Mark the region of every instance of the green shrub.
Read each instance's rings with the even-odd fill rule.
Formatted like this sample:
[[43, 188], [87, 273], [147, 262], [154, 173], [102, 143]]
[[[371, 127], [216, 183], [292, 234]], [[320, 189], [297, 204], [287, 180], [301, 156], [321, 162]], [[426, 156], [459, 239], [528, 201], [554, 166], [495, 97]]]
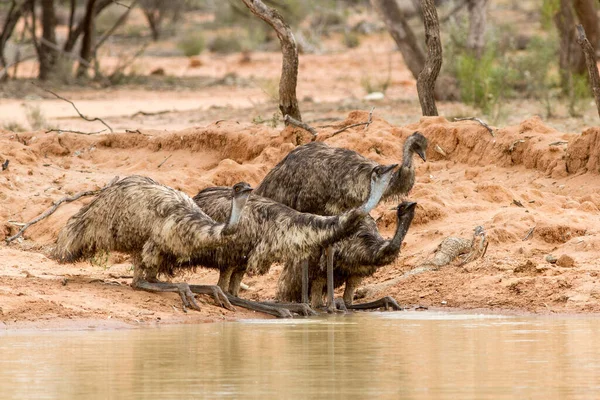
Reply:
[[355, 48], [359, 46], [360, 45], [360, 41], [359, 36], [357, 33], [353, 32], [346, 32], [344, 35], [344, 43], [347, 48]]
[[45, 116], [41, 110], [39, 105], [30, 106], [32, 105], [25, 105], [26, 109], [25, 111], [27, 120], [32, 130], [36, 131], [46, 127], [47, 123]]
[[234, 53], [242, 51], [243, 48], [241, 40], [238, 35], [231, 34], [227, 35], [221, 35], [214, 38], [209, 44], [208, 49], [213, 52], [224, 54]]
[[190, 34], [178, 41], [178, 47], [181, 49], [185, 56], [189, 57], [193, 56], [198, 55], [203, 51], [205, 46], [204, 37], [199, 32], [190, 33]]

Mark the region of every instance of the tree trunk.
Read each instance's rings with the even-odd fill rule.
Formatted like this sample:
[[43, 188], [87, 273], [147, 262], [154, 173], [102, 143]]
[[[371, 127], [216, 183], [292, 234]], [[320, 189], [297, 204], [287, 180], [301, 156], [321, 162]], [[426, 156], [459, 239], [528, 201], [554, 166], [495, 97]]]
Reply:
[[[78, 23], [76, 27], [72, 30], [72, 34], [68, 36], [67, 40], [63, 46], [63, 50], [68, 53], [72, 52], [78, 39], [84, 31], [84, 25], [85, 19]], [[113, 0], [97, 0], [95, 9], [94, 10], [94, 16], [98, 15], [107, 7], [112, 4], [113, 4]]]
[[54, 6], [54, 0], [41, 0], [42, 8], [42, 39], [40, 44], [39, 61], [39, 80], [47, 80], [52, 73], [57, 60], [56, 41], [56, 35], [55, 30], [57, 23]]
[[[579, 22], [583, 27], [587, 38], [595, 50], [597, 47], [599, 36], [599, 21], [596, 9], [598, 8], [593, 4], [599, 0], [573, 0], [573, 6]], [[585, 71], [585, 57], [580, 57], [580, 63], [577, 67], [579, 71]]]
[[418, 94], [422, 110], [423, 116], [437, 116], [438, 114], [434, 96], [436, 80], [442, 65], [442, 51], [437, 11], [433, 0], [421, 0], [425, 29], [427, 52], [427, 56], [424, 67], [420, 73], [417, 80], [417, 86]]
[[11, 7], [7, 15], [3, 29], [0, 35], [0, 67], [5, 67], [7, 65], [4, 52], [6, 44], [10, 38], [12, 34], [17, 23], [23, 14], [24, 10], [31, 8], [32, 0], [27, 0], [19, 6], [15, 0], [12, 1]]
[[93, 54], [93, 44], [95, 36], [95, 18], [94, 11], [96, 0], [88, 0], [85, 15], [83, 21], [83, 36], [80, 54], [81, 59], [85, 60], [88, 64], [86, 65], [79, 61], [76, 77], [87, 77], [87, 70]]
[[415, 79], [417, 79], [425, 63], [425, 54], [419, 45], [415, 36], [398, 5], [395, 0], [370, 0], [371, 5], [376, 11], [384, 22], [388, 31], [394, 40], [403, 57], [406, 64]]
[[577, 40], [584, 53], [587, 67], [589, 74], [589, 78], [590, 84], [594, 97], [596, 103], [599, 116], [600, 116], [600, 78], [598, 70], [594, 46], [590, 42], [586, 36], [586, 33], [582, 24], [577, 26], [578, 35]]
[[474, 56], [478, 59], [482, 56], [485, 45], [486, 11], [488, 0], [468, 0], [468, 7], [470, 18], [470, 23], [467, 41], [467, 48], [471, 50]]
[[571, 76], [573, 72], [581, 74], [585, 72], [585, 61], [579, 47], [576, 42], [575, 29], [575, 17], [572, 5], [572, 0], [560, 0], [560, 6], [558, 11], [554, 16], [554, 20], [558, 30], [560, 39], [560, 45], [559, 62], [561, 85], [563, 92], [568, 93], [572, 90], [571, 86], [572, 80]]
[[160, 28], [161, 18], [155, 10], [147, 9], [143, 9], [144, 16], [146, 17], [149, 27], [151, 31], [151, 34], [153, 41], [158, 41], [160, 37]]
[[298, 52], [296, 42], [290, 27], [286, 24], [281, 15], [274, 9], [268, 7], [260, 0], [242, 0], [251, 12], [263, 20], [274, 29], [280, 41], [283, 56], [282, 67], [282, 72], [279, 87], [279, 107], [284, 117], [288, 115], [293, 118], [301, 121], [301, 116], [298, 104], [296, 93], [298, 70]]

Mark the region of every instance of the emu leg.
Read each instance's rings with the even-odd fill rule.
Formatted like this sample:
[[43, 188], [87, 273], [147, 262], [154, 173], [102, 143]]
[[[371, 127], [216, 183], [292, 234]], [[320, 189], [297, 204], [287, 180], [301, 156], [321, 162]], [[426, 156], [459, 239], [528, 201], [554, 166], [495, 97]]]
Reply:
[[135, 289], [143, 290], [151, 292], [177, 292], [181, 297], [184, 307], [192, 308], [196, 310], [200, 311], [201, 309], [195, 300], [194, 295], [190, 289], [189, 285], [186, 283], [173, 283], [153, 282], [149, 282], [141, 279], [137, 280], [134, 279], [131, 286]]
[[227, 292], [229, 289], [230, 281], [233, 271], [234, 273], [234, 268], [232, 267], [228, 267], [220, 270], [219, 277], [217, 285], [221, 288], [223, 292]]
[[348, 310], [345, 303], [343, 299], [337, 298], [335, 301], [336, 310], [343, 312], [348, 312]]
[[323, 291], [325, 287], [326, 281], [322, 277], [318, 277], [311, 282], [310, 297], [310, 304], [313, 309], [321, 309], [324, 307], [323, 300]]
[[328, 246], [326, 250], [327, 266], [327, 303], [326, 301], [327, 308], [327, 312], [332, 313], [336, 311], [334, 300], [334, 284], [333, 263], [334, 251], [332, 246]]
[[308, 305], [309, 299], [309, 266], [308, 261], [309, 260], [305, 259], [301, 261], [302, 265], [301, 267], [302, 271], [302, 285], [301, 302]]
[[242, 280], [244, 276], [246, 271], [244, 270], [234, 270], [230, 278], [228, 292], [232, 295], [237, 297], [238, 296]]
[[235, 309], [232, 305], [223, 291], [220, 286], [214, 285], [188, 285], [191, 292], [198, 294], [207, 294], [212, 295], [213, 298], [218, 305], [231, 311], [235, 311]]
[[268, 314], [280, 318], [292, 318], [291, 312], [284, 308], [280, 308], [264, 304], [257, 302], [239, 298], [230, 294], [226, 293], [226, 295], [230, 302], [234, 305], [248, 309]]
[[351, 305], [346, 305], [348, 309], [355, 310], [365, 310], [381, 308], [383, 307], [387, 310], [391, 309], [395, 311], [399, 311], [403, 309], [396, 301], [396, 300], [389, 296], [387, 296], [378, 300], [366, 303], [355, 304]]

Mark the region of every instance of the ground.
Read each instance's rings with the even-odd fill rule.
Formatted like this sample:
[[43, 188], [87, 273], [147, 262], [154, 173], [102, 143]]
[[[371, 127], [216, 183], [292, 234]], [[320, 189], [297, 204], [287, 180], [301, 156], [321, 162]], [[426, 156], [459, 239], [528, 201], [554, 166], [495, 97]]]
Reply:
[[[420, 265], [446, 236], [470, 237], [477, 224], [485, 227], [490, 244], [485, 257], [463, 266], [452, 265], [399, 280], [374, 296], [393, 295], [401, 305], [506, 312], [565, 313], [599, 313], [600, 193], [600, 134], [593, 104], [586, 106], [581, 118], [571, 118], [558, 108], [552, 120], [538, 117], [543, 107], [526, 100], [505, 105], [505, 117], [492, 125], [494, 136], [475, 121], [453, 121], [454, 116], [477, 116], [477, 111], [457, 103], [439, 103], [441, 117], [421, 117], [414, 82], [387, 36], [376, 36], [343, 53], [301, 56], [299, 90], [304, 120], [319, 130], [319, 139], [331, 145], [350, 148], [384, 164], [401, 161], [403, 140], [414, 131], [421, 131], [430, 141], [426, 162], [417, 159], [417, 182], [409, 197], [418, 203], [417, 214], [396, 263], [381, 268], [365, 285], [385, 283]], [[267, 90], [254, 82], [277, 78], [281, 57], [274, 53], [253, 53], [250, 62], [238, 56], [201, 56], [202, 66], [193, 69], [185, 57], [148, 58], [140, 64], [145, 73], [159, 67], [189, 82], [188, 88], [163, 86], [165, 79], [148, 80], [145, 87], [125, 85], [114, 89], [60, 87], [60, 94], [74, 101], [85, 115], [104, 119], [114, 131], [93, 135], [30, 129], [20, 133], [0, 129], [0, 163], [9, 160], [8, 169], [0, 172], [0, 240], [18, 232], [19, 223], [30, 221], [65, 196], [102, 187], [115, 176], [143, 174], [191, 195], [210, 185], [230, 185], [243, 180], [255, 186], [288, 151], [311, 139], [302, 129], [283, 128]], [[178, 295], [134, 291], [130, 286], [131, 266], [126, 256], [115, 254], [76, 264], [59, 264], [47, 257], [60, 228], [90, 197], [60, 206], [54, 214], [25, 231], [24, 239], [0, 245], [0, 329], [49, 328], [127, 327], [169, 323], [191, 323], [265, 316], [239, 309], [234, 312], [217, 307], [210, 298], [199, 296], [203, 311], [183, 313]], [[4, 121], [11, 120], [27, 126], [25, 107], [39, 107], [50, 126], [89, 132], [104, 129], [101, 123], [80, 120], [69, 104], [23, 81], [5, 86], [14, 95], [0, 100], [0, 115]], [[253, 299], [272, 299], [281, 267], [274, 266], [267, 275], [248, 277], [244, 281], [250, 288], [241, 295]], [[366, 93], [360, 82], [367, 75], [376, 80], [388, 76], [387, 57], [394, 66], [385, 99], [372, 102], [362, 99]], [[373, 212], [384, 235], [392, 235], [395, 225], [391, 204], [382, 204]], [[210, 284], [217, 282], [217, 272], [202, 269], [174, 280]], [[373, 123], [332, 135], [338, 128], [365, 120], [374, 105]], [[545, 260], [549, 254], [562, 259], [554, 265]], [[22, 95], [14, 96], [17, 86], [22, 84]], [[141, 116], [137, 111], [165, 113]]]

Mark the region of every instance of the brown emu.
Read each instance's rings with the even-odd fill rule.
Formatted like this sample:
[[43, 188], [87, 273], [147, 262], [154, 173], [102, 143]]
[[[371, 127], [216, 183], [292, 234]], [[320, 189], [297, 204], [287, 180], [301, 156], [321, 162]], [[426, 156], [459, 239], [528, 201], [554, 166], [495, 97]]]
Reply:
[[[394, 236], [388, 240], [384, 239], [380, 234], [373, 218], [368, 217], [363, 220], [357, 232], [353, 235], [338, 242], [334, 246], [335, 261], [334, 266], [334, 287], [338, 287], [345, 283], [345, 288], [343, 299], [346, 308], [355, 309], [364, 309], [384, 307], [401, 308], [392, 297], [386, 297], [373, 302], [353, 305], [354, 292], [364, 277], [371, 276], [379, 267], [392, 263], [400, 252], [402, 243], [414, 216], [416, 202], [403, 202], [397, 208], [397, 224]], [[299, 273], [297, 264], [286, 263], [278, 282], [278, 292], [277, 296], [279, 300], [292, 302], [299, 301], [301, 283], [298, 279]], [[321, 306], [325, 285], [325, 281], [320, 272], [326, 266], [325, 252], [320, 251], [311, 255], [311, 259], [309, 272], [310, 282], [311, 306], [316, 307]]]
[[[209, 253], [203, 253], [202, 257], [194, 259], [199, 265], [220, 269], [219, 287], [233, 296], [237, 296], [242, 279], [247, 269], [254, 273], [265, 274], [273, 263], [291, 260], [296, 263], [307, 258], [312, 254], [319, 253], [321, 248], [354, 234], [365, 218], [370, 218], [366, 208], [369, 203], [376, 203], [388, 184], [395, 165], [385, 167], [379, 166], [373, 168], [369, 198], [363, 205], [338, 216], [323, 216], [299, 212], [273, 200], [251, 194], [229, 246], [216, 249]], [[230, 217], [229, 196], [231, 189], [227, 187], [212, 187], [201, 191], [193, 198], [197, 205], [212, 218], [218, 221], [225, 221]], [[288, 309], [295, 312], [310, 313], [310, 308], [296, 304], [270, 304], [252, 302], [228, 296], [232, 303], [260, 311], [271, 313], [273, 307]]]
[[158, 281], [157, 276], [162, 274], [171, 277], [179, 270], [195, 266], [189, 262], [201, 253], [214, 250], [227, 245], [235, 231], [244, 206], [252, 189], [246, 182], [237, 183], [229, 193], [230, 217], [226, 223], [216, 222], [204, 213], [188, 195], [160, 184], [147, 177], [129, 176], [106, 189], [71, 218], [59, 234], [52, 256], [61, 262], [71, 262], [94, 255], [97, 251], [118, 251], [132, 255], [134, 269], [132, 288], [155, 292], [178, 292], [185, 306], [200, 310], [192, 293], [212, 294], [219, 305], [232, 309], [230, 302], [217, 285], [189, 285], [185, 283], [167, 283]]
[[[368, 194], [369, 172], [378, 164], [351, 150], [331, 147], [321, 142], [311, 142], [293, 150], [271, 170], [255, 190], [255, 194], [273, 199], [299, 211], [323, 215], [337, 215], [364, 202]], [[415, 173], [412, 157], [416, 154], [426, 161], [427, 140], [419, 131], [406, 138], [403, 148], [403, 158], [401, 166], [394, 174], [388, 187], [383, 195], [383, 199], [395, 199], [408, 194], [414, 185]], [[332, 256], [329, 250], [327, 270], [328, 282], [332, 280]], [[328, 285], [328, 304], [331, 311], [333, 307], [333, 285]], [[377, 204], [371, 204], [371, 209]]]

